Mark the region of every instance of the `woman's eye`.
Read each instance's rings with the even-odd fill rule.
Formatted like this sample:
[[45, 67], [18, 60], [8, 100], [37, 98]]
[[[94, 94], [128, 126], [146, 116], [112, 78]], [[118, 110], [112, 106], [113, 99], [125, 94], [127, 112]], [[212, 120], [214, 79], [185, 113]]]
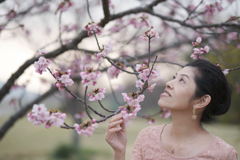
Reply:
[[186, 83], [185, 82], [183, 78], [182, 79], [181, 77], [180, 82]]
[[174, 79], [177, 77], [173, 76], [173, 80]]

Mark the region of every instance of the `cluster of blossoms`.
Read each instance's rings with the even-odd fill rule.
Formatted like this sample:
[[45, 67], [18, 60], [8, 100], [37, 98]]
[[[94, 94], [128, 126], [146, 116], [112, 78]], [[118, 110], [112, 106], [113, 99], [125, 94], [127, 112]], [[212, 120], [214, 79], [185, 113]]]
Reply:
[[140, 36], [140, 38], [142, 41], [149, 42], [149, 40], [153, 40], [155, 38], [159, 38], [159, 33], [154, 31], [153, 28], [153, 27], [152, 25], [150, 29], [146, 31], [144, 36]]
[[224, 75], [227, 75], [229, 73], [229, 69], [223, 69], [222, 66], [221, 66], [216, 62], [215, 61], [216, 66], [218, 66], [222, 71]]
[[8, 20], [10, 20], [16, 17], [17, 15], [17, 14], [14, 10], [10, 10], [6, 16]]
[[221, 3], [216, 2], [213, 4], [207, 5], [205, 6], [206, 10], [206, 14], [209, 15], [214, 15], [216, 12], [217, 9], [219, 12], [223, 10], [223, 6], [222, 8]]
[[170, 110], [163, 108], [162, 111], [163, 113], [161, 115], [162, 118], [168, 118], [172, 115], [171, 114]]
[[92, 92], [88, 94], [89, 98], [90, 96], [89, 101], [94, 101], [103, 100], [101, 99], [105, 98], [104, 92], [105, 93], [106, 93], [105, 88], [98, 88], [94, 90], [92, 90]]
[[155, 119], [150, 117], [147, 115], [146, 117], [147, 121], [147, 125], [152, 125], [157, 121]]
[[91, 34], [98, 33], [96, 34], [101, 35], [102, 31], [102, 27], [99, 27], [96, 23], [92, 22], [92, 23], [89, 22], [85, 27], [85, 28], [88, 32], [88, 36], [93, 35]]
[[63, 90], [65, 86], [70, 86], [75, 83], [74, 82], [70, 77], [71, 73], [71, 70], [70, 69], [64, 72], [60, 70], [62, 69], [56, 69], [57, 72], [53, 73], [53, 77], [54, 75], [57, 80], [58, 80], [54, 85], [59, 88], [60, 92], [61, 91]]
[[[160, 67], [159, 65], [156, 69], [152, 69], [152, 72], [151, 70], [147, 65], [146, 63], [141, 63], [143, 64], [137, 64], [136, 66], [136, 70], [139, 74], [139, 77], [144, 81], [148, 81], [146, 80], [150, 81], [157, 77], [158, 77], [160, 69]], [[150, 73], [151, 71], [151, 75]]]
[[[35, 71], [41, 75], [43, 73], [41, 72], [46, 72], [46, 68], [47, 70], [49, 63], [50, 65], [50, 61], [44, 57], [42, 56], [38, 59], [39, 60], [34, 62], [34, 67], [36, 68]], [[47, 52], [43, 49], [40, 49], [39, 52], [40, 55], [43, 55]]]
[[123, 119], [127, 121], [136, 117], [137, 116], [137, 112], [142, 109], [141, 108], [140, 104], [138, 103], [143, 101], [145, 97], [144, 95], [139, 95], [138, 93], [132, 92], [134, 93], [125, 94], [127, 93], [122, 93], [124, 100], [125, 101], [127, 102], [127, 105], [123, 106], [119, 106], [119, 109], [123, 109], [121, 111], [122, 116], [123, 114]]
[[78, 30], [79, 28], [79, 26], [75, 24], [70, 26], [68, 25], [64, 25], [62, 31], [70, 32], [74, 30]]
[[112, 51], [112, 45], [111, 40], [108, 44], [104, 45], [103, 44], [103, 49], [100, 49], [100, 51], [97, 55], [97, 57], [98, 59], [102, 57], [104, 57], [109, 53]]
[[148, 17], [147, 15], [143, 13], [139, 18], [133, 18], [129, 20], [129, 24], [135, 25], [134, 26], [135, 28], [139, 28], [143, 26], [147, 26], [148, 28], [149, 25], [147, 21]]
[[[140, 80], [138, 80], [137, 82], [136, 80], [136, 85], [134, 85], [138, 88], [144, 89], [143, 88], [144, 84], [145, 83]], [[154, 84], [149, 85], [151, 84], [148, 84], [148, 90], [149, 92], [153, 92], [153, 90], [156, 85], [156, 83], [152, 83]]]
[[75, 122], [74, 126], [76, 130], [79, 135], [83, 135], [89, 137], [92, 135], [96, 127], [97, 129], [98, 125], [98, 124], [95, 119], [91, 119], [93, 120], [86, 122], [88, 123], [84, 123], [80, 125], [76, 123]]
[[137, 113], [140, 109], [141, 111], [141, 109], [140, 105], [133, 106], [127, 105], [123, 106], [119, 106], [119, 109], [122, 109], [121, 112], [122, 115], [124, 120], [127, 121], [128, 121], [136, 117], [137, 115]]
[[[110, 78], [114, 78], [118, 76], [118, 74], [122, 72], [123, 71], [119, 69], [113, 65], [112, 66], [108, 68], [107, 72]], [[123, 64], [118, 62], [114, 63], [119, 67], [125, 70], [126, 68], [127, 67]]]
[[127, 102], [129, 106], [140, 106], [139, 103], [140, 102], [142, 102], [143, 101], [145, 97], [144, 95], [140, 95], [136, 92], [131, 92], [133, 93], [125, 94], [127, 93], [122, 93], [123, 97], [125, 102]]
[[89, 65], [83, 66], [81, 64], [81, 70], [82, 70], [84, 71], [80, 72], [80, 75], [82, 79], [81, 83], [82, 83], [86, 86], [92, 85], [94, 86], [97, 82], [96, 80], [101, 76], [101, 72], [99, 71], [97, 71], [93, 70], [93, 67]]
[[28, 113], [28, 121], [34, 123], [32, 124], [37, 125], [39, 126], [46, 122], [45, 128], [47, 128], [47, 129], [53, 125], [57, 127], [59, 127], [63, 125], [66, 118], [66, 114], [65, 113], [61, 113], [56, 110], [47, 111], [47, 108], [43, 105], [45, 104], [39, 104], [41, 105], [34, 104], [33, 107], [32, 112]]
[[202, 57], [200, 56], [204, 53], [208, 53], [209, 52], [209, 48], [210, 47], [206, 46], [203, 48], [201, 48], [201, 44], [202, 38], [200, 37], [199, 36], [196, 40], [196, 42], [192, 42], [193, 47], [198, 47], [193, 49], [194, 51], [191, 55], [190, 57], [194, 59], [198, 59]]
[[59, 4], [57, 10], [55, 12], [56, 15], [57, 11], [61, 10], [59, 11], [63, 12], [66, 11], [75, 4], [73, 3], [69, 0], [65, 0]]

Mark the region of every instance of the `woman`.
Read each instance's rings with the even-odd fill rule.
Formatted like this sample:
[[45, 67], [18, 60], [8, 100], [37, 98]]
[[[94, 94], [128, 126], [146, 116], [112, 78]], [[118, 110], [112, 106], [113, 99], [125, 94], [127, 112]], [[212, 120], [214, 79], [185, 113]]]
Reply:
[[[213, 135], [207, 131], [202, 127], [201, 122], [208, 122], [210, 119], [210, 115], [214, 116], [221, 115], [227, 112], [230, 106], [231, 98], [231, 92], [226, 79], [220, 68], [207, 61], [199, 59], [188, 64], [174, 76], [172, 80], [166, 83], [166, 88], [160, 96], [158, 103], [162, 108], [170, 109], [172, 114], [172, 123], [158, 126], [154, 126], [143, 129], [139, 134], [134, 144], [130, 160], [178, 160], [182, 159], [193, 160], [207, 159], [212, 160], [237, 160], [237, 153], [235, 149], [220, 138]], [[121, 114], [115, 116], [110, 120], [105, 139], [114, 150], [114, 160], [120, 160], [125, 159], [125, 153], [127, 141], [125, 123]]]

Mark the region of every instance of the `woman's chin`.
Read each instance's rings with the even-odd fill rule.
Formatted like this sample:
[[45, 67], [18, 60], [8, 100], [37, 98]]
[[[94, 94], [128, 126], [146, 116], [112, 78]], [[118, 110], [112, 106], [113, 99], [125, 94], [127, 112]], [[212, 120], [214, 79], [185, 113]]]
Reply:
[[159, 98], [158, 105], [162, 108], [164, 108], [168, 109], [169, 107], [165, 104], [167, 103], [165, 103], [160, 99]]

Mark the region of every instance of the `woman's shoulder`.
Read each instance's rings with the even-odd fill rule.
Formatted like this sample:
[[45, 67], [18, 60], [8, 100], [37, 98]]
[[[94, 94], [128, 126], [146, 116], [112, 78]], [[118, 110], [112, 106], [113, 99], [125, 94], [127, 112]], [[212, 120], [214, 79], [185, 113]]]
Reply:
[[163, 127], [167, 124], [163, 124], [163, 125], [150, 126], [145, 128], [140, 131], [139, 135], [142, 136], [151, 136], [157, 134], [158, 134], [162, 131]]
[[222, 157], [226, 157], [226, 159], [231, 160], [237, 160], [237, 152], [234, 147], [229, 144], [219, 137], [216, 137], [213, 144], [209, 147], [208, 152], [214, 154], [216, 156]]

